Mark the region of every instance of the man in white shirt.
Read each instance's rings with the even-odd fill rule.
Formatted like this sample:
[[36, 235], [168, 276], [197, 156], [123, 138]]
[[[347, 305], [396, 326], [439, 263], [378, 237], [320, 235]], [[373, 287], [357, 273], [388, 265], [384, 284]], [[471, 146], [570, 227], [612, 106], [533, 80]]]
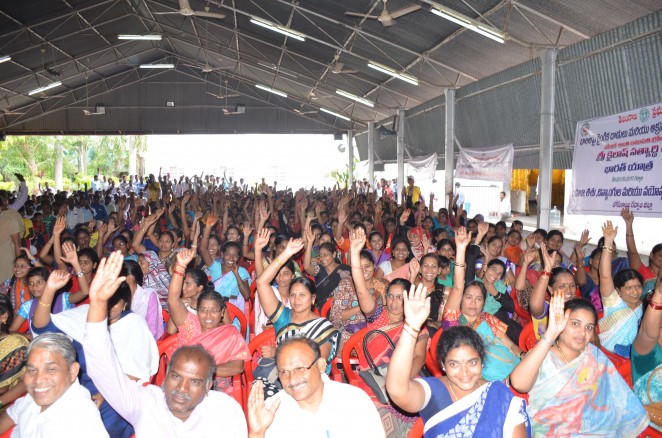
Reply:
[[76, 352], [71, 340], [65, 334], [45, 333], [34, 339], [29, 347], [26, 371], [23, 379], [28, 394], [17, 400], [0, 418], [0, 433], [4, 433], [8, 429], [15, 426], [12, 436], [36, 438], [95, 437], [108, 437], [96, 404], [92, 401], [89, 391], [78, 382], [79, 363], [75, 361]]
[[247, 436], [245, 417], [239, 404], [225, 393], [211, 390], [216, 369], [213, 357], [200, 345], [181, 347], [172, 356], [162, 387], [152, 385], [140, 386], [126, 376], [121, 370], [109, 335], [107, 321], [108, 301], [125, 278], [118, 278], [124, 258], [118, 250], [107, 259], [101, 261], [89, 291], [90, 304], [87, 317], [87, 332], [82, 342], [87, 364], [88, 374], [111, 407], [134, 427], [137, 437], [187, 438], [195, 437], [242, 438]]
[[319, 345], [304, 337], [293, 337], [281, 342], [277, 350], [276, 359], [279, 377], [284, 389], [265, 403], [263, 385], [257, 380], [251, 391], [248, 404], [248, 414], [250, 429], [250, 438], [341, 438], [353, 436], [364, 438], [385, 438], [385, 432], [378, 412], [367, 394], [359, 388], [330, 380], [325, 373], [326, 361], [322, 359]]

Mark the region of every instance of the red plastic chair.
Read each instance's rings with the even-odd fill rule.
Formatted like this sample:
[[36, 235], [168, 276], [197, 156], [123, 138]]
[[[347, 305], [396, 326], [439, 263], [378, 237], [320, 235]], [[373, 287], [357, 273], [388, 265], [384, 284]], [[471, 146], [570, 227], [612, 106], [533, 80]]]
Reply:
[[320, 315], [321, 316], [327, 319], [328, 319], [329, 315], [333, 302], [333, 297], [331, 297], [325, 302], [321, 310]]
[[19, 328], [17, 332], [23, 334], [28, 333], [30, 327], [30, 323], [29, 320], [25, 320]]
[[245, 312], [234, 305], [228, 302], [226, 304], [228, 313], [229, 313], [231, 323], [236, 317], [240, 323], [240, 331], [243, 337], [246, 338], [247, 328], [247, 319], [244, 313]]
[[419, 417], [410, 430], [408, 434], [407, 438], [422, 438], [424, 433], [424, 424], [423, 419]]
[[631, 360], [620, 356], [607, 350], [601, 346], [600, 349], [610, 360], [614, 365], [619, 373], [623, 378], [626, 382], [630, 388], [633, 388], [632, 371], [631, 366]]
[[538, 340], [537, 339], [534, 331], [534, 327], [532, 321], [524, 326], [520, 335], [519, 342], [518, 341], [519, 346], [522, 351], [527, 352], [533, 348], [536, 344]]
[[253, 338], [248, 345], [249, 353], [251, 360], [245, 362], [244, 370], [245, 378], [249, 385], [254, 380], [252, 372], [257, 365], [257, 360], [262, 357], [261, 348], [264, 345], [276, 346], [276, 336], [274, 328], [269, 328]]
[[1, 435], [0, 434], [0, 438], [10, 438], [14, 427], [11, 427], [10, 429], [6, 431]]
[[653, 428], [653, 427], [649, 426], [643, 433], [639, 435], [639, 438], [662, 438], [662, 433]]
[[441, 334], [443, 333], [443, 329], [439, 328], [435, 334], [431, 339], [428, 351], [426, 353], [426, 358], [425, 365], [427, 369], [430, 373], [436, 377], [441, 377], [443, 374], [442, 370], [440, 369], [438, 365], [437, 348]]
[[[353, 335], [347, 340], [343, 348], [341, 356], [341, 363], [345, 378], [348, 383], [362, 389], [375, 401], [374, 395], [371, 390], [357, 374], [352, 367], [352, 365], [358, 365], [363, 368], [367, 367], [368, 363], [365, 357], [362, 346], [364, 337], [370, 330], [367, 326]], [[354, 350], [357, 355], [351, 355]]]

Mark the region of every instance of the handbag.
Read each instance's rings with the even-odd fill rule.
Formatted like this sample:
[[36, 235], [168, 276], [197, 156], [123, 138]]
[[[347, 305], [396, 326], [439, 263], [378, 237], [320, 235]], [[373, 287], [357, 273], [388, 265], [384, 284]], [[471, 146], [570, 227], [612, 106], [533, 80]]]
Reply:
[[389, 401], [386, 389], [386, 379], [388, 368], [388, 363], [376, 367], [368, 348], [368, 340], [373, 335], [381, 335], [385, 337], [391, 349], [395, 349], [395, 346], [388, 334], [381, 330], [370, 330], [363, 339], [363, 352], [370, 368], [359, 372], [359, 375], [370, 388], [377, 399], [381, 404], [385, 405], [389, 404]]
[[648, 414], [650, 419], [651, 423], [655, 424], [658, 428], [662, 428], [662, 401], [653, 400], [655, 399], [651, 395], [651, 384], [653, 380], [655, 375], [662, 370], [662, 366], [658, 366], [650, 375], [647, 380], [646, 389], [646, 395], [647, 401], [644, 407]]

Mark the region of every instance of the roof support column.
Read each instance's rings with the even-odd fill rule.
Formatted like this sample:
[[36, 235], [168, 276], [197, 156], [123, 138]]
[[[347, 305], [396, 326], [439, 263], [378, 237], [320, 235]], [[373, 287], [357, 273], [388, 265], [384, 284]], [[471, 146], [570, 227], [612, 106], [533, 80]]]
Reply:
[[[404, 145], [405, 113], [404, 109], [399, 109], [397, 115], [398, 113], [397, 140], [397, 168], [398, 172], [397, 183], [397, 188], [400, 194], [396, 194], [396, 199], [397, 199], [402, 197], [401, 193], [405, 186], [404, 183]], [[403, 203], [405, 199], [400, 199], [401, 203]]]
[[347, 131], [348, 157], [348, 189], [351, 189], [354, 183], [354, 174], [353, 176], [354, 168], [354, 162], [353, 139], [353, 133], [352, 129]]
[[[454, 169], [455, 166], [454, 161], [455, 115], [455, 89], [447, 88], [445, 91], [445, 194], [444, 198], [448, 198], [448, 194], [454, 191], [453, 183]], [[449, 204], [448, 209], [453, 208]]]
[[541, 71], [542, 75], [541, 88], [540, 133], [539, 181], [538, 183], [537, 218], [537, 228], [549, 229], [549, 217], [551, 201], [553, 158], [554, 115], [555, 103], [555, 81], [557, 50], [552, 48], [542, 49], [540, 57], [542, 62]]
[[370, 121], [368, 124], [368, 176], [369, 186], [371, 190], [375, 190], [374, 167], [374, 122]]

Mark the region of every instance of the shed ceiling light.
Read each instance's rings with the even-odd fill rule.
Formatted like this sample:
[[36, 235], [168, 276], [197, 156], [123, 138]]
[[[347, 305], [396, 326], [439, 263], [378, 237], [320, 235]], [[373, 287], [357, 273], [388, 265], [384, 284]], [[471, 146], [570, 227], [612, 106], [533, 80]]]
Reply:
[[414, 85], [418, 86], [418, 80], [413, 76], [409, 74], [403, 72], [399, 72], [394, 69], [378, 63], [371, 61], [368, 63], [368, 67], [369, 67], [399, 79]]
[[484, 24], [453, 10], [440, 5], [434, 5], [431, 9], [432, 13], [473, 31], [500, 43], [504, 43], [507, 38], [507, 34], [491, 26]]
[[277, 95], [286, 98], [289, 96], [286, 93], [260, 84], [256, 84], [255, 86], [260, 89]]
[[259, 17], [251, 16], [250, 18], [250, 22], [257, 25], [282, 34], [300, 41], [305, 41], [305, 36], [302, 34], [293, 30], [288, 27], [282, 26], [275, 23], [270, 22]]
[[32, 95], [40, 93], [56, 87], [62, 85], [62, 81], [58, 81], [49, 84], [45, 86], [35, 89], [29, 92], [28, 95]]
[[155, 34], [151, 35], [132, 35], [120, 34], [122, 35], [118, 35], [118, 39], [121, 40], [144, 40], [161, 41], [162, 39], [162, 35]]
[[332, 115], [336, 117], [347, 121], [351, 121], [352, 120], [348, 117], [322, 107], [319, 109], [324, 112]]
[[341, 89], [336, 89], [336, 93], [342, 96], [350, 99], [370, 107], [374, 107], [374, 102], [369, 100], [353, 94], [345, 91]]

